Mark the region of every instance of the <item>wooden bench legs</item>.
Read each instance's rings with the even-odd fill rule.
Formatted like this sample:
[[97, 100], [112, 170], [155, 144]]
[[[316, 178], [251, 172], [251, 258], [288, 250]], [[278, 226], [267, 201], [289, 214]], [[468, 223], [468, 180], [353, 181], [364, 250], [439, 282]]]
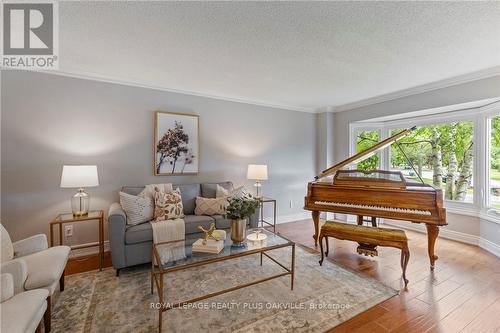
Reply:
[[[320, 234], [319, 240], [320, 246], [321, 258], [319, 262], [319, 263], [321, 267], [324, 259], [324, 254], [325, 254], [323, 250], [323, 235]], [[328, 251], [327, 249], [326, 256], [328, 256]], [[328, 244], [328, 240], [327, 243]], [[328, 245], [326, 246], [328, 247]]]
[[[319, 262], [319, 263], [321, 267], [324, 259], [324, 256], [328, 257], [329, 249], [329, 244], [328, 237], [321, 234], [320, 235], [319, 239], [321, 255], [321, 259]], [[326, 244], [326, 250], [324, 253], [323, 248], [323, 238], [325, 238]]]
[[[407, 244], [403, 244], [403, 246], [399, 247], [395, 247], [401, 249], [401, 263], [402, 275], [406, 288], [409, 281], [406, 277], [406, 271], [410, 256], [410, 252], [408, 248]], [[319, 263], [321, 267], [325, 256], [327, 257], [329, 252], [329, 245], [328, 236], [324, 236], [323, 234], [320, 234], [319, 241], [321, 254], [321, 258], [319, 262]], [[323, 250], [323, 239], [325, 238], [326, 247], [326, 251]]]
[[410, 255], [410, 253], [408, 248], [406, 245], [406, 248], [402, 248], [401, 251], [401, 266], [403, 274], [403, 279], [405, 283], [405, 287], [407, 287], [408, 281], [408, 280], [406, 277], [406, 270], [408, 263]]

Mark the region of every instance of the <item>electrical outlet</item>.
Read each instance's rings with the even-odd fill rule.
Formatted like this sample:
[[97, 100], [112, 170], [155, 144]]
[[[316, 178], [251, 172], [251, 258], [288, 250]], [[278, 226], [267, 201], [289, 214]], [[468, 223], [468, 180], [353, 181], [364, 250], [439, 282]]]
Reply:
[[65, 225], [64, 227], [65, 233], [65, 237], [69, 237], [73, 236], [73, 225]]
[[293, 202], [291, 199], [289, 202], [289, 207], [292, 208], [293, 208]]

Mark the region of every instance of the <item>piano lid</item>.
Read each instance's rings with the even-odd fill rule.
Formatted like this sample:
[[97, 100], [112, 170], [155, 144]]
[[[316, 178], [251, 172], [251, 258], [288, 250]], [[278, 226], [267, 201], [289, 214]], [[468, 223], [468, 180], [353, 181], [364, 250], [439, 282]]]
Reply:
[[387, 147], [396, 142], [410, 133], [417, 128], [415, 127], [406, 129], [378, 143], [362, 152], [358, 153], [339, 163], [327, 169], [322, 171], [319, 175], [314, 178], [317, 180], [326, 177], [330, 176], [347, 165], [354, 164], [358, 163], [372, 156], [381, 150]]

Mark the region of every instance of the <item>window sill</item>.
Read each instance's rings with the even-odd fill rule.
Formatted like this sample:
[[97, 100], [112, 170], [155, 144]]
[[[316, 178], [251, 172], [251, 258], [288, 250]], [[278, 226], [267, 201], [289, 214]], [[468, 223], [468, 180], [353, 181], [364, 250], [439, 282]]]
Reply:
[[444, 205], [444, 207], [448, 213], [477, 217], [479, 216], [479, 209], [471, 203], [461, 203], [450, 201], [445, 200]]
[[492, 209], [489, 209], [489, 210], [485, 212], [481, 212], [479, 215], [479, 218], [493, 223], [500, 224], [500, 212], [496, 210]]
[[452, 204], [445, 203], [445, 208], [447, 213], [451, 213], [454, 214], [467, 216], [474, 217], [494, 223], [500, 224], [500, 210], [490, 209], [486, 211], [482, 211], [477, 208], [471, 204], [458, 204], [450, 203]]

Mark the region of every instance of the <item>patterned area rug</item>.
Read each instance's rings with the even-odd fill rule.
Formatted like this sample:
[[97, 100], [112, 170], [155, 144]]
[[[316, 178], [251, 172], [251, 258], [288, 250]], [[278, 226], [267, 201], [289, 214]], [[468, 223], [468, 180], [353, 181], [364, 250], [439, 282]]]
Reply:
[[[170, 310], [164, 313], [163, 322], [164, 332], [309, 332], [324, 332], [381, 302], [395, 295], [396, 291], [374, 280], [359, 275], [325, 260], [321, 268], [318, 263], [319, 254], [309, 252], [297, 246], [296, 253], [296, 273], [294, 290], [290, 291], [290, 277], [286, 276], [205, 300], [185, 308]], [[150, 292], [150, 267], [146, 265], [133, 269], [123, 270], [117, 278], [113, 269], [67, 276], [65, 291], [55, 297], [53, 313], [53, 332], [156, 332], [158, 325], [158, 311], [154, 307], [159, 298], [155, 287], [154, 296]], [[263, 266], [259, 266], [259, 254], [173, 273], [165, 277], [167, 302], [181, 301], [281, 272], [281, 268], [265, 257]], [[283, 263], [290, 263], [290, 247], [269, 252]]]

